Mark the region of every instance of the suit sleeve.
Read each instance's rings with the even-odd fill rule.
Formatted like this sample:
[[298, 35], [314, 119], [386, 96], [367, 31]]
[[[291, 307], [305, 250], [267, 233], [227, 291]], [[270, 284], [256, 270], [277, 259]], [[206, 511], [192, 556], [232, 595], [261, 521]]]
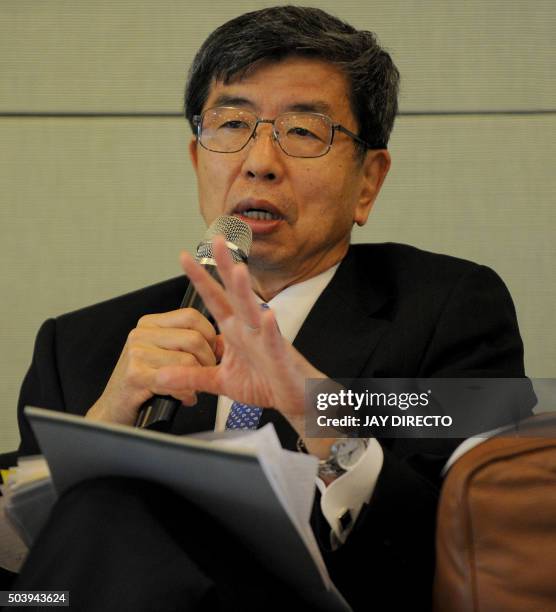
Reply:
[[18, 420], [21, 439], [18, 451], [18, 455], [28, 455], [41, 453], [38, 444], [23, 411], [25, 406], [32, 406], [62, 411], [66, 410], [59, 378], [55, 345], [56, 323], [55, 319], [48, 319], [41, 327], [36, 338], [32, 362], [22, 384], [18, 405]]
[[[375, 609], [380, 610], [393, 609], [430, 610], [434, 569], [434, 551], [437, 503], [441, 484], [440, 470], [461, 439], [399, 439], [380, 441], [384, 454], [384, 462], [368, 504], [364, 505], [354, 526], [344, 545], [333, 551], [328, 546], [324, 519], [315, 512], [313, 519], [326, 562], [334, 582], [355, 610]], [[484, 267], [475, 267], [460, 278], [449, 292], [440, 310], [422, 359], [419, 377], [524, 377], [523, 347], [511, 298], [503, 282], [492, 270]]]

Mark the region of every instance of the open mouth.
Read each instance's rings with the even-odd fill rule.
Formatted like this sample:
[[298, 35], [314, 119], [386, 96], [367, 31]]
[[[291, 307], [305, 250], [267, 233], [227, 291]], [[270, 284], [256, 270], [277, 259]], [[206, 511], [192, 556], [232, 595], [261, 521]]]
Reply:
[[279, 215], [265, 210], [253, 208], [255, 209], [248, 209], [240, 212], [239, 214], [250, 219], [259, 220], [278, 220], [283, 218]]
[[257, 221], [274, 222], [284, 220], [285, 218], [281, 212], [272, 202], [262, 199], [246, 198], [234, 207], [232, 214], [238, 215], [252, 221]]

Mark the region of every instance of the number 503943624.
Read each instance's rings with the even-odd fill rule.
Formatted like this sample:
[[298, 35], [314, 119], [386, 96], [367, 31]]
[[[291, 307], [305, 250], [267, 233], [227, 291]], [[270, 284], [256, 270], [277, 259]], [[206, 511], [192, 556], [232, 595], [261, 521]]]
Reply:
[[38, 604], [42, 606], [69, 606], [69, 591], [0, 591], [0, 606], [29, 606]]

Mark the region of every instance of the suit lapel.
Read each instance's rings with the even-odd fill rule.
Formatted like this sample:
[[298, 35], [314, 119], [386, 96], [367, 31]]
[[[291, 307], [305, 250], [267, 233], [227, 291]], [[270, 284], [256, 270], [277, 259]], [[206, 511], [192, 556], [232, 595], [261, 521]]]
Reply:
[[391, 323], [381, 314], [391, 298], [382, 282], [380, 269], [374, 269], [372, 263], [366, 258], [358, 257], [357, 247], [352, 246], [345, 257], [332, 280], [318, 299], [294, 341], [294, 346], [317, 368], [332, 378], [350, 378], [359, 376], [368, 361], [378, 342]]

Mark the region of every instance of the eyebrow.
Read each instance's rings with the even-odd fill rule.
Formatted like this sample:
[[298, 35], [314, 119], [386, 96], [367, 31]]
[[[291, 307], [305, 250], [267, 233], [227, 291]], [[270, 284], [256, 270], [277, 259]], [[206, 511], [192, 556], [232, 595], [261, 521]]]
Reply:
[[[331, 108], [329, 104], [324, 101], [318, 100], [312, 100], [310, 101], [295, 103], [287, 106], [283, 112], [314, 112], [329, 115], [331, 114]], [[248, 107], [254, 109], [256, 108], [256, 104], [247, 98], [240, 96], [233, 95], [222, 93], [214, 101], [212, 105], [216, 107], [221, 106]]]
[[302, 103], [298, 103], [291, 105], [287, 107], [289, 111], [306, 112], [315, 112], [323, 114], [330, 115], [331, 113], [331, 108], [329, 104], [323, 101], [316, 100]]
[[221, 106], [238, 106], [242, 107], [246, 106], [254, 108], [255, 105], [248, 99], [240, 96], [236, 96], [223, 93], [219, 95], [216, 99], [212, 105], [216, 107]]

